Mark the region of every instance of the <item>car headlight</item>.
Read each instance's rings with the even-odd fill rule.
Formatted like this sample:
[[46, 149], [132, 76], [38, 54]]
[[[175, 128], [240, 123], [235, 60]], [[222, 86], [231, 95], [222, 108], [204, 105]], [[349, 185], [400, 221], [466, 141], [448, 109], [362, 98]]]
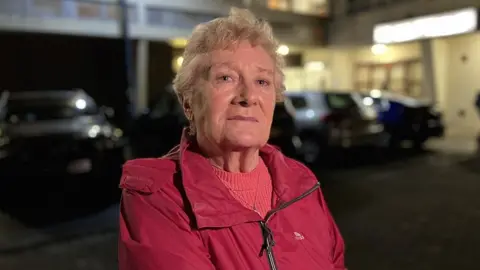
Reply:
[[94, 125], [90, 127], [87, 133], [89, 138], [95, 141], [95, 145], [97, 149], [109, 149], [114, 148], [122, 144], [123, 131], [121, 129], [113, 127], [110, 125], [106, 125], [102, 126], [98, 125]]
[[123, 136], [123, 132], [121, 129], [117, 128], [113, 128], [112, 126], [108, 125], [101, 126], [99, 125], [93, 125], [88, 129], [87, 133], [88, 137], [94, 139], [92, 138], [103, 137], [113, 139], [115, 140], [120, 138]]
[[124, 133], [122, 129], [118, 128], [114, 128], [112, 132], [112, 137], [119, 138], [123, 137]]
[[88, 137], [93, 138], [95, 138], [99, 136], [100, 134], [101, 136], [101, 131], [102, 131], [101, 127], [98, 125], [94, 125], [90, 127], [87, 133]]

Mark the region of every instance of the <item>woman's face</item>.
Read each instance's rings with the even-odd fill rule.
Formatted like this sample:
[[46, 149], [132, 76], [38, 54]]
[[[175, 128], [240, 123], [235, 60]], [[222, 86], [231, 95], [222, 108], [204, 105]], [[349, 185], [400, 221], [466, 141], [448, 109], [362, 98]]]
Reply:
[[218, 50], [211, 53], [209, 68], [202, 84], [202, 97], [199, 101], [204, 104], [197, 104], [193, 109], [198, 141], [206, 141], [213, 146], [226, 150], [237, 151], [248, 148], [259, 148], [268, 142], [275, 104], [276, 96], [274, 81], [274, 74], [275, 66], [273, 60], [261, 46], [252, 47], [249, 42], [243, 42], [230, 50]]

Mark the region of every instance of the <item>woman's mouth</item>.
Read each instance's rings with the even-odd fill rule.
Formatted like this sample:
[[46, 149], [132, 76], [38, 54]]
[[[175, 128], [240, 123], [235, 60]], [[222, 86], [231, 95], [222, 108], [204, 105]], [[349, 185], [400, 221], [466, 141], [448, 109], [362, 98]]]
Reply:
[[249, 117], [237, 115], [235, 116], [229, 117], [228, 120], [244, 121], [253, 122], [258, 122], [258, 120], [254, 117]]

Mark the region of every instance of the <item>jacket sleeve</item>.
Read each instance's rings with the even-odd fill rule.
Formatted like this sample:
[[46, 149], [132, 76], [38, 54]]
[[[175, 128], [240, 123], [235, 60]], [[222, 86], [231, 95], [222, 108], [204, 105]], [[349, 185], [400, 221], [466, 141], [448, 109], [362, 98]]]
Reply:
[[343, 238], [332, 216], [330, 211], [327, 206], [321, 190], [320, 194], [325, 214], [326, 214], [330, 224], [330, 232], [333, 244], [332, 251], [332, 261], [335, 270], [346, 270], [345, 263], [345, 247]]
[[165, 197], [158, 193], [146, 194], [129, 190], [124, 190], [121, 203], [119, 249], [119, 270], [214, 270], [214, 267], [200, 237], [196, 232], [192, 231], [185, 214], [181, 211], [180, 207], [174, 204]]

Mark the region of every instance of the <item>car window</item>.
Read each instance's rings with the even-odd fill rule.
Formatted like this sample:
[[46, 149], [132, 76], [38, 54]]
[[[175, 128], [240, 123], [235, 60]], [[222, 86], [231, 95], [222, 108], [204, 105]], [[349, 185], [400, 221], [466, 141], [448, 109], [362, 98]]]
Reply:
[[351, 108], [355, 106], [355, 102], [350, 94], [344, 94], [330, 93], [326, 95], [326, 101], [329, 108], [336, 110], [342, 110]]
[[289, 114], [285, 107], [284, 103], [278, 103], [275, 105], [274, 114], [274, 118], [280, 118], [285, 116]]
[[45, 120], [68, 119], [85, 115], [95, 115], [99, 113], [98, 107], [93, 102], [82, 99], [83, 101], [77, 105], [72, 103], [72, 99], [61, 99], [39, 98], [33, 99], [26, 99], [12, 100], [8, 101], [6, 108], [6, 113], [5, 117], [7, 121], [11, 123], [30, 122], [41, 120]]
[[168, 114], [168, 113], [179, 114], [183, 114], [183, 110], [175, 94], [169, 93], [171, 92], [167, 92], [161, 96], [159, 100], [155, 105], [152, 111], [151, 116], [155, 118], [160, 118]]
[[305, 97], [299, 96], [290, 96], [289, 99], [291, 104], [295, 109], [299, 109], [306, 108], [307, 106], [307, 102]]

